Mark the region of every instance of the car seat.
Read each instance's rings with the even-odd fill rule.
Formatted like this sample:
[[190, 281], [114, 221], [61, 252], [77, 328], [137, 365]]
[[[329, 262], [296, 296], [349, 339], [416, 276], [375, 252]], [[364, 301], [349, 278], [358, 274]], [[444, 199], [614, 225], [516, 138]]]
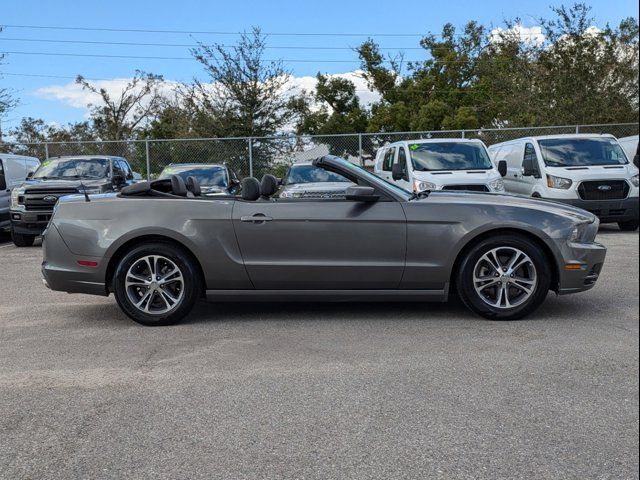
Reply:
[[274, 201], [270, 197], [275, 194], [278, 189], [278, 180], [275, 176], [268, 174], [263, 176], [260, 186], [260, 196], [259, 201]]
[[242, 187], [241, 196], [242, 200], [253, 201], [257, 200], [260, 196], [260, 182], [256, 178], [252, 177], [247, 177], [241, 180]]
[[202, 193], [200, 185], [197, 179], [193, 176], [188, 176], [186, 180], [186, 186], [187, 190], [191, 192], [195, 197], [199, 197]]

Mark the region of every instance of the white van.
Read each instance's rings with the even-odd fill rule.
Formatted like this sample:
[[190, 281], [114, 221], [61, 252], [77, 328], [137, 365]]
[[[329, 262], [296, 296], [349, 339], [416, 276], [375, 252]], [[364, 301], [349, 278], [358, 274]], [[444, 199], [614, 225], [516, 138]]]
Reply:
[[581, 134], [528, 137], [493, 145], [489, 149], [494, 164], [505, 160], [507, 164], [507, 172], [504, 181], [507, 192], [554, 200], [571, 204], [596, 214], [602, 223], [617, 223], [622, 230], [633, 231], [638, 228], [639, 211], [638, 206], [638, 170], [629, 160], [615, 137], [611, 135]]
[[617, 140], [625, 152], [628, 159], [633, 162], [636, 167], [639, 167], [639, 138], [638, 134], [633, 136], [624, 137]]
[[21, 185], [29, 174], [37, 169], [40, 164], [38, 158], [0, 153], [0, 230], [4, 230], [10, 228], [10, 222], [9, 209], [12, 189]]
[[388, 181], [396, 183], [406, 190], [416, 192], [428, 190], [460, 190], [490, 192], [504, 192], [504, 185], [501, 175], [494, 166], [483, 142], [479, 140], [453, 138], [401, 141], [392, 143], [377, 151], [374, 169], [375, 174]]

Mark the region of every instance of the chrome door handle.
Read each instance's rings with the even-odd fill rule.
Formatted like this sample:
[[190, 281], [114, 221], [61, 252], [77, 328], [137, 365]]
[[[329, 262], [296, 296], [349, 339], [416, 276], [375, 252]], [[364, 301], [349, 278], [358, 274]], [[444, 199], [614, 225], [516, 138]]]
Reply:
[[265, 215], [263, 214], [255, 214], [251, 216], [243, 216], [240, 218], [241, 222], [257, 223], [261, 223], [271, 221], [273, 220], [273, 218]]

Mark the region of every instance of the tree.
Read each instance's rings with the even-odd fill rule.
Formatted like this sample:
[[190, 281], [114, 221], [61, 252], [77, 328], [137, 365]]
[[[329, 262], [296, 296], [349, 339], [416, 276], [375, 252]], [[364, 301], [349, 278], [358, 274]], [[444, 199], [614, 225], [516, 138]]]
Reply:
[[298, 112], [292, 106], [289, 84], [291, 72], [284, 68], [282, 61], [264, 61], [266, 38], [256, 26], [250, 33], [243, 33], [235, 46], [229, 48], [219, 44], [207, 45], [200, 43], [198, 47], [191, 51], [194, 57], [201, 63], [209, 77], [210, 83], [204, 83], [196, 80], [187, 98], [193, 105], [197, 113], [201, 113], [212, 120], [211, 126], [214, 130], [208, 136], [242, 136], [257, 137], [273, 135], [294, 122]]
[[[19, 102], [14, 96], [12, 91], [6, 88], [0, 88], [0, 142], [2, 142], [3, 135], [1, 123], [7, 112], [8, 112], [17, 106]], [[6, 55], [0, 54], [0, 64], [1, 66]], [[0, 32], [2, 32], [2, 27], [0, 27]]]
[[90, 115], [95, 129], [102, 140], [125, 140], [133, 137], [136, 132], [146, 126], [156, 111], [161, 97], [160, 87], [163, 81], [162, 76], [136, 71], [132, 79], [126, 83], [118, 95], [114, 96], [108, 92], [106, 88], [95, 85], [91, 83], [81, 75], [76, 78], [76, 83], [80, 85], [85, 89], [99, 96], [101, 104], [90, 104]]

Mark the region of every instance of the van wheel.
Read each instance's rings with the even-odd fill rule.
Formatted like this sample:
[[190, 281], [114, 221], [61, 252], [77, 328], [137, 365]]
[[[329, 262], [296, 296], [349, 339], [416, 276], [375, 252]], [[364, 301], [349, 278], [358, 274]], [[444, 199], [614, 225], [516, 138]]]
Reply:
[[36, 236], [37, 235], [19, 234], [11, 230], [11, 237], [13, 242], [15, 246], [20, 247], [28, 247], [33, 246]]
[[639, 227], [639, 221], [637, 220], [629, 220], [631, 221], [618, 222], [618, 225], [621, 231], [634, 231], [638, 229]]
[[537, 244], [525, 236], [517, 235], [498, 235], [485, 239], [466, 253], [457, 272], [456, 285], [461, 298], [469, 309], [486, 318], [497, 320], [513, 320], [522, 318], [536, 310], [546, 297], [551, 283], [551, 270], [548, 257]]
[[113, 284], [117, 302], [126, 315], [138, 323], [150, 326], [157, 326], [175, 324], [188, 315], [199, 298], [202, 288], [199, 272], [193, 260], [180, 248], [167, 243], [154, 242], [136, 246], [121, 259], [116, 268]]

